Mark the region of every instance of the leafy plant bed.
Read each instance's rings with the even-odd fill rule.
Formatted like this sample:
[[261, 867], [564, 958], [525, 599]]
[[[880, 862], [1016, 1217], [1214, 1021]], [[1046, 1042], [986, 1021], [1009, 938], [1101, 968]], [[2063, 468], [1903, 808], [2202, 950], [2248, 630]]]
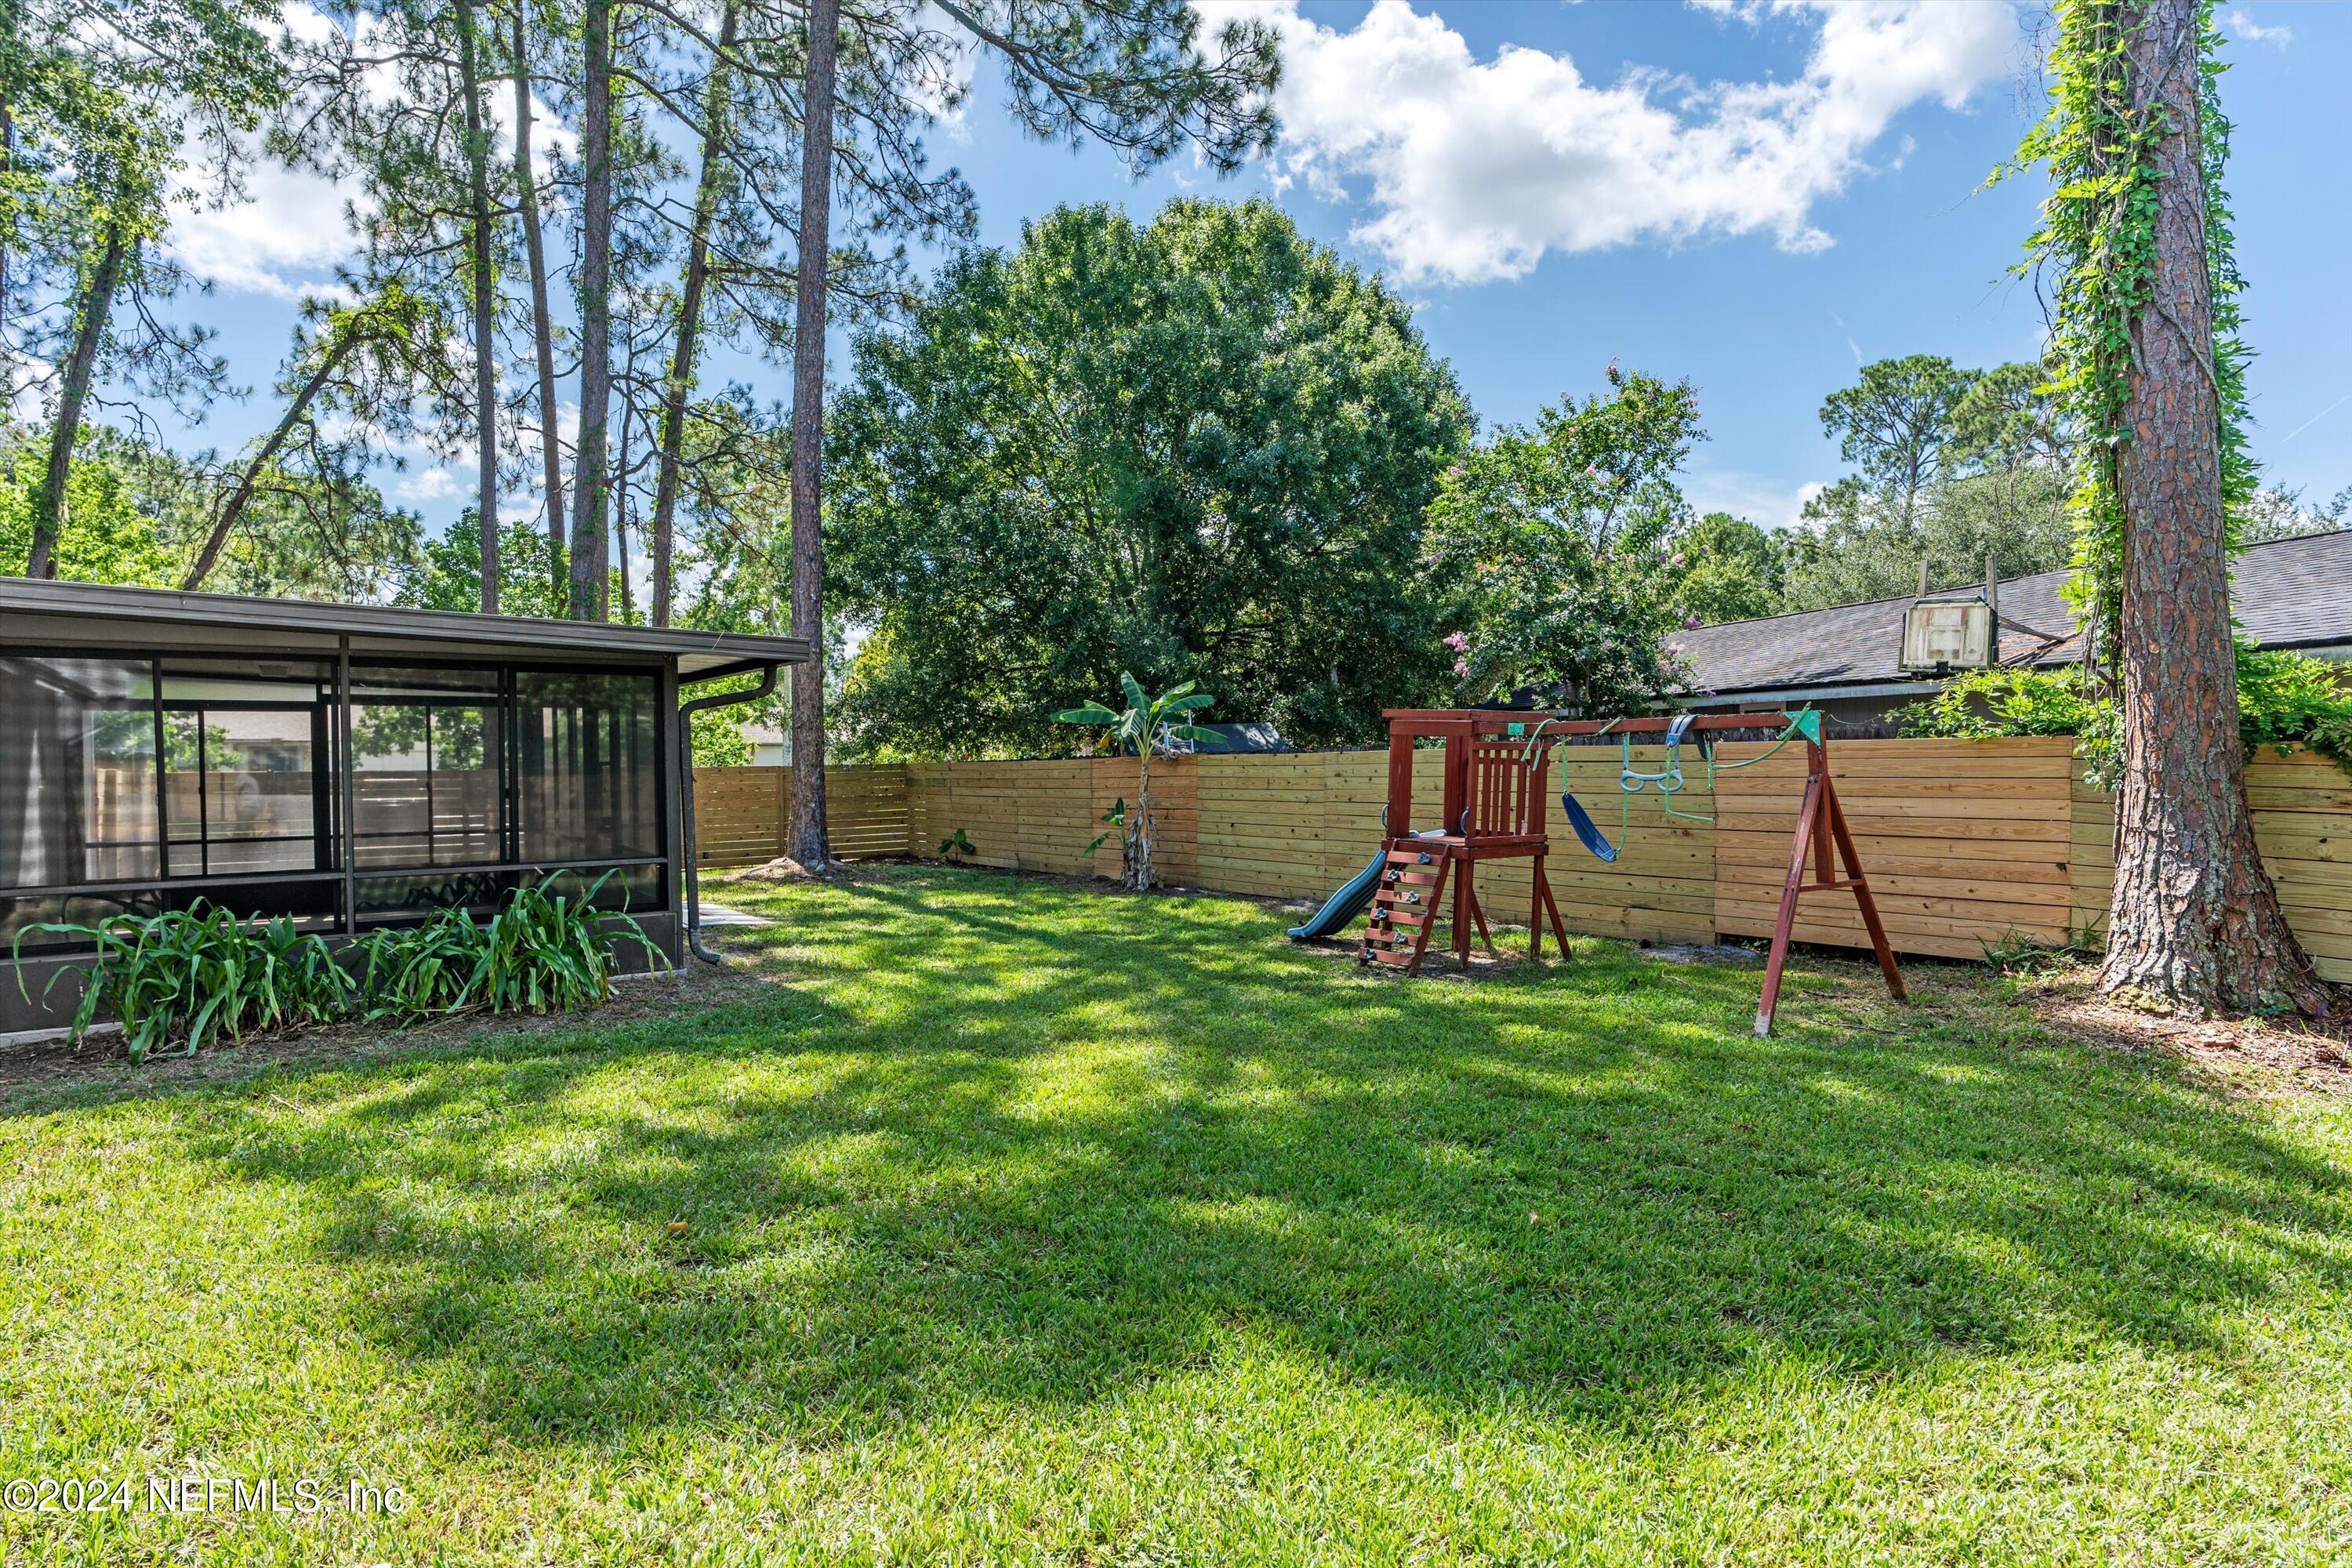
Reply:
[[101, 1016], [120, 1022], [124, 1047], [134, 1064], [168, 1047], [190, 1057], [214, 1040], [295, 1031], [357, 1015], [372, 1021], [415, 1021], [478, 1011], [538, 1013], [591, 1008], [610, 996], [614, 943], [635, 942], [660, 963], [664, 958], [633, 919], [594, 907], [608, 873], [577, 893], [551, 892], [556, 879], [511, 890], [487, 921], [461, 910], [442, 911], [418, 926], [377, 930], [352, 943], [340, 956], [319, 933], [299, 931], [291, 921], [242, 921], [226, 910], [199, 900], [186, 910], [89, 924], [49, 923], [34, 926], [18, 937], [52, 933], [90, 944], [90, 960], [75, 967], [85, 985], [70, 1026], [74, 1045], [82, 1045]]
[[1517, 965], [1480, 984], [1388, 984], [1281, 941], [1282, 912], [1234, 899], [1108, 899], [1030, 879], [894, 865], [828, 885], [726, 885], [724, 900], [772, 918], [721, 936], [737, 963], [712, 992], [504, 1030], [481, 1020], [400, 1036], [397, 1052], [278, 1062], [257, 1074], [17, 1089], [1, 1103], [0, 1311], [0, 1475], [303, 1475], [401, 1486], [404, 1512], [0, 1515], [0, 1559], [99, 1563], [2336, 1563], [2352, 1542], [2352, 1095], [2238, 1092], [2197, 1065], [2053, 1023], [2034, 987], [1972, 965], [1919, 965], [1915, 1006], [1888, 1004], [1862, 965], [1805, 959], [1775, 1039], [1748, 1037], [1759, 974], [1581, 942], [1573, 968]]

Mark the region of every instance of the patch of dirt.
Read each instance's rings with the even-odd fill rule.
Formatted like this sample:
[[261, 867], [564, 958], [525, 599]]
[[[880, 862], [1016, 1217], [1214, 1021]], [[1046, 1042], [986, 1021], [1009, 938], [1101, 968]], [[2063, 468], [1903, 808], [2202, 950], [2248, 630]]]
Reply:
[[733, 878], [774, 883], [805, 880], [835, 884], [887, 881], [892, 872], [911, 869], [948, 869], [989, 876], [1012, 877], [1064, 890], [1107, 896], [1158, 898], [1215, 898], [1288, 909], [1319, 909], [1320, 900], [1279, 900], [1180, 884], [1157, 885], [1142, 894], [1120, 886], [1115, 879], [924, 857], [898, 856], [839, 862], [821, 879], [785, 858], [751, 868], [703, 871], [701, 884], [706, 892]]
[[601, 1027], [754, 998], [771, 981], [740, 962], [718, 971], [697, 963], [671, 976], [631, 976], [619, 980], [614, 998], [590, 1014], [467, 1015], [410, 1026], [352, 1024], [272, 1035], [249, 1035], [241, 1042], [214, 1044], [194, 1057], [157, 1056], [136, 1067], [124, 1057], [120, 1032], [94, 1032], [79, 1045], [67, 1038], [0, 1047], [0, 1095], [88, 1088], [138, 1090], [222, 1082], [282, 1065], [307, 1068], [390, 1059], [447, 1043], [547, 1034], [593, 1022]]
[[1684, 964], [1743, 966], [1751, 967], [1765, 963], [1767, 953], [1755, 948], [1726, 943], [1662, 943], [1654, 945], [1644, 943], [1643, 950], [1648, 955], [1662, 962]]
[[2338, 986], [2336, 1016], [2328, 1020], [2206, 1019], [2165, 1016], [2117, 1005], [2095, 995], [2096, 970], [2085, 967], [2039, 976], [2026, 989], [2036, 1016], [2049, 1026], [2074, 1038], [2116, 1049], [2158, 1053], [2211, 1072], [2228, 1082], [2233, 1091], [2261, 1096], [2289, 1089], [2352, 1096], [2352, 994]]
[[[760, 865], [730, 871], [727, 875], [751, 882], [782, 883], [809, 881], [830, 882], [842, 879], [847, 868], [845, 863], [834, 862], [829, 868], [814, 870], [788, 856], [781, 856]], [[704, 880], [710, 879], [707, 873]]]

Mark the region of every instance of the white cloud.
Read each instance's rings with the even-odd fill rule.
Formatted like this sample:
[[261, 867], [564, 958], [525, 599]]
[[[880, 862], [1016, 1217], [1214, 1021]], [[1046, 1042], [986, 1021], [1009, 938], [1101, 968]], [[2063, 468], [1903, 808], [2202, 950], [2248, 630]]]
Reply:
[[[308, 171], [289, 168], [254, 150], [247, 161], [244, 198], [224, 204], [184, 184], [182, 193], [191, 200], [175, 215], [170, 238], [171, 252], [195, 276], [224, 289], [292, 299], [307, 294], [338, 296], [343, 291], [332, 281], [332, 265], [355, 254], [356, 239], [345, 214], [360, 188], [356, 181], [338, 182]], [[551, 176], [559, 158], [576, 154], [577, 137], [534, 95], [532, 162], [543, 179]], [[486, 96], [495, 160], [511, 160], [513, 93], [496, 85]], [[284, 11], [290, 30], [314, 43], [334, 35], [342, 26], [323, 12], [298, 1]], [[380, 65], [364, 77], [366, 95], [381, 103], [397, 91], [396, 72]], [[382, 23], [363, 17], [355, 23], [362, 48], [383, 33]], [[543, 209], [542, 222], [553, 222], [560, 215]]]
[[917, 26], [930, 37], [934, 47], [928, 57], [933, 68], [918, 78], [913, 84], [913, 97], [938, 121], [952, 142], [969, 143], [971, 134], [965, 116], [982, 51], [980, 41], [931, 0], [922, 0], [916, 16]]
[[1257, 7], [1284, 35], [1286, 77], [1276, 102], [1286, 128], [1276, 184], [1300, 179], [1327, 198], [1353, 194], [1349, 182], [1365, 183], [1373, 211], [1351, 237], [1381, 252], [1405, 281], [1475, 282], [1526, 276], [1549, 251], [1573, 252], [1717, 234], [1769, 233], [1784, 250], [1818, 251], [1832, 240], [1811, 217], [1814, 204], [1843, 190], [1898, 114], [1931, 100], [1956, 110], [2016, 61], [2021, 37], [2012, 7], [1901, 0], [1842, 5], [1824, 0], [1701, 0], [1709, 9], [1753, 22], [1782, 15], [1815, 26], [1807, 66], [1795, 80], [1696, 83], [1656, 70], [1636, 70], [1606, 86], [1586, 80], [1570, 56], [1510, 46], [1483, 62], [1439, 16], [1416, 14], [1408, 0], [1380, 0], [1356, 27], [1344, 33], [1297, 16], [1295, 0], [1258, 0]]
[[1695, 470], [1683, 484], [1685, 499], [1698, 514], [1722, 510], [1772, 531], [1805, 527], [1801, 513], [1806, 503], [1829, 487], [1822, 481], [1810, 481], [1790, 487], [1786, 481], [1736, 469]]
[[445, 466], [436, 465], [405, 473], [394, 483], [393, 489], [395, 499], [410, 504], [425, 504], [455, 497], [460, 489], [459, 477], [454, 469]]
[[208, 201], [176, 214], [171, 232], [171, 251], [193, 274], [223, 289], [289, 298], [331, 290], [332, 264], [352, 253], [353, 239], [342, 217], [346, 198], [331, 180], [262, 161], [250, 169], [245, 182], [249, 199], [222, 205]]
[[2246, 9], [2240, 7], [2226, 13], [2222, 19], [2232, 37], [2242, 42], [2252, 44], [2266, 44], [2283, 49], [2292, 43], [2294, 36], [2292, 29], [2284, 25], [2264, 26], [2256, 23]]

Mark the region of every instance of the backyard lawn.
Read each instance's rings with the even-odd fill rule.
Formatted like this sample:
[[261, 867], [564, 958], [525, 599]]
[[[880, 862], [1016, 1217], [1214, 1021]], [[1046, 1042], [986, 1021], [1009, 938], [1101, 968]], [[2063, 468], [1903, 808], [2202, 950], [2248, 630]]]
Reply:
[[[0, 1514], [0, 1562], [419, 1563], [2343, 1563], [2352, 1545], [2352, 1095], [2229, 1093], [2188, 1068], [2053, 1037], [1997, 982], [1955, 967], [1921, 973], [1919, 1006], [1896, 1008], [1856, 966], [1801, 969], [1769, 1042], [1748, 1036], [1759, 975], [1580, 942], [1576, 966], [1401, 983], [1280, 940], [1284, 912], [1237, 900], [1129, 899], [958, 870], [885, 868], [835, 889], [743, 884], [713, 890], [777, 923], [726, 933], [742, 977], [582, 1026], [381, 1038], [196, 1079], [121, 1073], [0, 1095], [0, 1478], [130, 1478], [128, 1509]], [[339, 1504], [310, 1515], [154, 1510], [147, 1476], [319, 1480]], [[351, 1480], [402, 1489], [400, 1514], [340, 1507]]]

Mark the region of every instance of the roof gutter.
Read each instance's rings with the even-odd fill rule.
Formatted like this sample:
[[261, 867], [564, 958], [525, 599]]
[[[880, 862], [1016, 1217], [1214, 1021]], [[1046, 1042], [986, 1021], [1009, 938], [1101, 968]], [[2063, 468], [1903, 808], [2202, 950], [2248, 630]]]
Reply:
[[[698, 856], [697, 843], [691, 720], [700, 712], [752, 702], [772, 694], [776, 688], [780, 665], [769, 664], [762, 667], [759, 682], [749, 689], [709, 694], [687, 700], [679, 705], [678, 760], [682, 816], [682, 850], [688, 949], [695, 957], [717, 965], [723, 958], [703, 940], [698, 886]], [[733, 670], [696, 676], [685, 684], [695, 684], [744, 671]]]

